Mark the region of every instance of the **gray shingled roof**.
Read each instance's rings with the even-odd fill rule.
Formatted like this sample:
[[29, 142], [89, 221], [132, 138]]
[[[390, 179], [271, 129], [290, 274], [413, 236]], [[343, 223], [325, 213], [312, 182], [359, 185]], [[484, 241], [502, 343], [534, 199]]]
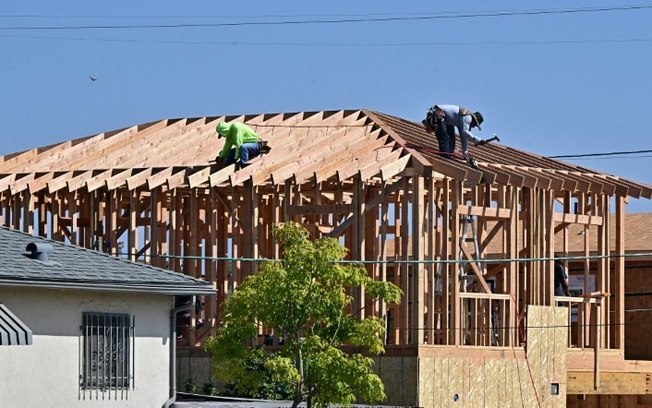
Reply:
[[[215, 290], [210, 283], [168, 270], [125, 260], [92, 250], [74, 246], [13, 230], [0, 226], [0, 286], [19, 286], [133, 292], [179, 295], [215, 295]], [[33, 259], [32, 252], [26, 249], [29, 244], [52, 247], [54, 251], [47, 254], [48, 262]]]

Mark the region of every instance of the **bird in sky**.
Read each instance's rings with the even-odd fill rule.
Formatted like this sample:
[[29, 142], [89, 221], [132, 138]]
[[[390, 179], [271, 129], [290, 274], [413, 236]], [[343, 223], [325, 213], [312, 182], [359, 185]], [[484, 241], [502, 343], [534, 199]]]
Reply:
[[90, 80], [94, 82], [95, 81], [98, 79], [92, 76], [89, 76]]

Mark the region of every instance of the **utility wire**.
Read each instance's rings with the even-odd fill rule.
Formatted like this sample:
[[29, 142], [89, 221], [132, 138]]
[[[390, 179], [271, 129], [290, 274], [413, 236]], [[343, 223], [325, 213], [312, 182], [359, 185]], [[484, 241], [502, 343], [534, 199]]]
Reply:
[[[395, 327], [390, 330], [392, 331], [434, 331], [442, 332], [465, 331], [479, 330], [483, 331], [494, 330], [519, 330], [520, 326], [517, 325], [497, 326], [482, 325], [484, 326], [452, 327], [447, 327], [446, 329], [427, 327], [417, 328], [419, 327]], [[594, 323], [589, 323], [578, 325], [582, 327], [616, 327], [618, 326], [627, 327], [648, 325], [652, 324], [652, 321], [644, 321], [642, 322], [632, 322], [610, 323], [602, 323], [598, 324]], [[526, 329], [562, 329], [575, 328], [579, 327], [570, 324], [561, 325], [550, 324], [552, 325], [528, 325]]]
[[530, 41], [453, 41], [423, 42], [361, 42], [331, 43], [279, 41], [266, 42], [262, 41], [228, 41], [190, 40], [168, 40], [122, 39], [67, 37], [56, 37], [33, 35], [12, 35], [0, 34], [0, 38], [16, 38], [40, 40], [74, 41], [132, 43], [194, 45], [252, 46], [265, 47], [343, 47], [349, 48], [362, 47], [379, 47], [383, 48], [392, 47], [427, 47], [450, 46], [504, 46], [513, 45], [517, 46], [560, 45], [607, 44], [646, 43], [652, 42], [652, 38], [633, 38], [611, 39], [581, 40], [552, 40]]
[[[396, 15], [408, 16], [455, 15], [465, 13], [461, 11], [442, 11], [437, 13], [421, 12], [397, 12], [375, 13], [323, 14], [274, 14], [252, 15], [205, 15], [169, 16], [161, 15], [157, 16], [149, 15], [76, 15], [72, 16], [62, 15], [28, 14], [0, 14], [0, 18], [45, 19], [151, 19], [202, 19], [227, 18], [231, 19], [258, 18], [323, 18], [327, 17], [352, 18], [390, 16], [398, 16]], [[561, 10], [565, 9], [545, 8], [528, 10], [518, 9], [488, 10], [479, 11], [476, 13], [519, 12], [523, 12]], [[596, 7], [585, 7], [581, 10], [591, 11]], [[625, 7], [632, 7], [632, 5], [622, 6]], [[601, 9], [606, 7], [596, 6]]]
[[599, 153], [573, 154], [575, 155], [565, 155], [547, 156], [552, 159], [567, 158], [575, 158], [592, 157], [611, 156], [618, 155], [622, 155], [641, 154], [652, 153], [652, 150], [637, 150], [633, 151], [619, 151]]
[[625, 5], [627, 6], [573, 8], [552, 10], [508, 11], [497, 11], [470, 13], [464, 13], [445, 15], [441, 14], [414, 16], [366, 17], [355, 18], [319, 19], [294, 20], [290, 19], [279, 21], [252, 21], [208, 23], [145, 24], [105, 25], [32, 26], [0, 26], [0, 30], [42, 30], [46, 31], [69, 30], [119, 30], [142, 29], [162, 29], [195, 28], [233, 27], [244, 26], [266, 26], [289, 25], [323, 24], [361, 23], [384, 22], [413, 21], [424, 21], [489, 17], [525, 16], [585, 13], [589, 12], [630, 11], [652, 9], [652, 5]]
[[[437, 260], [424, 259], [424, 260], [411, 259], [405, 260], [401, 259], [393, 260], [345, 260], [335, 261], [332, 263], [349, 264], [451, 264], [474, 263], [496, 263], [519, 262], [529, 262], [552, 261], [556, 259], [573, 261], [576, 260], [594, 260], [624, 258], [652, 257], [652, 252], [646, 252], [642, 253], [632, 253], [620, 255], [598, 255], [576, 256], [543, 257], [521, 258], [505, 258], [445, 260], [441, 259]], [[111, 255], [120, 256], [132, 256], [155, 258], [180, 259], [181, 260], [205, 260], [218, 261], [241, 262], [283, 262], [285, 259], [239, 257], [217, 256], [166, 255], [131, 254], [131, 253], [118, 252]]]

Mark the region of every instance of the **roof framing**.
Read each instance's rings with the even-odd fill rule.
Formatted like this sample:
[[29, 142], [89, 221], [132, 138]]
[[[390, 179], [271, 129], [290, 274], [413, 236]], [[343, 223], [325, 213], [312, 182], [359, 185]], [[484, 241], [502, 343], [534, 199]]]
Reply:
[[[616, 237], [616, 251], [609, 249], [610, 222], [622, 232], [626, 197], [652, 198], [651, 186], [493, 143], [469, 147], [480, 169], [438, 156], [436, 139], [417, 123], [375, 111], [361, 109], [166, 119], [0, 157], [0, 222], [5, 226], [167, 268], [211, 282], [218, 290], [218, 299], [206, 300], [205, 326], [191, 333], [189, 344], [196, 344], [217, 328], [218, 306], [227, 294], [259, 266], [250, 259], [279, 257], [279, 248], [273, 238], [273, 225], [290, 220], [303, 224], [314, 237], [337, 237], [349, 249], [350, 259], [376, 261], [365, 266], [374, 279], [392, 280], [403, 288], [405, 296], [400, 306], [375, 304], [366, 309], [364, 292], [354, 294], [352, 309], [361, 315], [392, 316], [389, 335], [393, 344], [427, 344], [492, 346], [492, 338], [475, 326], [472, 340], [461, 336], [467, 304], [475, 304], [473, 315], [481, 322], [492, 318], [485, 313], [498, 304], [504, 326], [516, 328], [520, 306], [555, 304], [550, 272], [557, 241], [567, 253], [570, 227], [586, 228], [584, 248], [597, 248], [598, 255], [624, 254], [624, 234]], [[245, 122], [273, 147], [270, 153], [253, 159], [250, 165], [238, 171], [232, 166], [218, 170], [212, 162], [224, 143], [214, 135], [218, 122], [234, 120]], [[621, 293], [601, 307], [601, 347], [623, 349], [623, 291], [624, 265], [598, 261], [585, 264], [596, 271], [596, 288], [602, 292]], [[481, 262], [490, 244], [505, 261], [489, 266]], [[500, 333], [500, 345], [513, 346], [519, 341], [515, 328]], [[467, 247], [469, 216], [477, 223], [477, 248]], [[489, 279], [494, 279], [497, 293], [490, 293]], [[474, 290], [466, 279], [473, 279], [477, 284]], [[390, 260], [386, 246], [394, 247]], [[609, 220], [613, 205], [617, 216]]]

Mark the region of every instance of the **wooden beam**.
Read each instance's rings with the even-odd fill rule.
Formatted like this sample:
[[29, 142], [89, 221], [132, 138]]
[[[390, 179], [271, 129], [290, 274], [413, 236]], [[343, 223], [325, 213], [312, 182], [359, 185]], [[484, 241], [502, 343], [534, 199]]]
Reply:
[[584, 215], [580, 214], [558, 213], [553, 213], [553, 220], [558, 223], [569, 224], [592, 225], [603, 225], [604, 221], [603, 217], [598, 215]]
[[496, 208], [476, 206], [459, 206], [457, 212], [458, 210], [458, 215], [465, 215], [478, 216], [486, 218], [507, 219], [511, 218], [511, 210], [504, 208]]
[[473, 257], [468, 251], [463, 244], [460, 248], [463, 254], [467, 260], [471, 261], [469, 263], [473, 272], [475, 275], [477, 280], [480, 284], [484, 293], [491, 293], [491, 290], [485, 280]]
[[124, 169], [126, 170], [119, 171], [110, 177], [105, 180], [107, 189], [112, 190], [125, 185], [127, 179], [132, 176], [134, 169]]
[[86, 188], [89, 193], [94, 191], [105, 186], [107, 178], [111, 177], [112, 173], [112, 170], [104, 170], [93, 174], [93, 177], [86, 179], [85, 184]]
[[169, 190], [175, 189], [186, 185], [186, 178], [187, 170], [183, 168], [169, 176], [166, 180], [167, 186]]
[[209, 185], [212, 187], [217, 187], [228, 180], [231, 175], [235, 170], [235, 164], [228, 165], [230, 166], [225, 167], [214, 173], [209, 176]]
[[595, 389], [594, 384], [594, 373], [589, 371], [568, 371], [567, 378], [567, 394], [576, 394], [580, 395], [584, 394], [593, 395], [591, 394], [613, 395], [652, 394], [652, 385], [651, 383], [652, 373], [628, 372], [614, 372], [600, 371], [600, 385], [599, 389]]
[[167, 178], [171, 176], [176, 171], [185, 171], [183, 170], [170, 167], [169, 168], [165, 168], [147, 178], [147, 186], [148, 190], [152, 190], [166, 183]]
[[626, 275], [625, 262], [626, 237], [625, 230], [625, 205], [623, 197], [616, 197], [616, 206], [615, 221], [616, 225], [615, 238], [616, 245], [615, 250], [615, 277], [614, 281], [615, 303], [614, 308], [615, 314], [614, 318], [615, 328], [615, 343], [614, 345], [616, 349], [624, 350], [625, 346], [625, 273]]
[[0, 192], [4, 192], [4, 191], [8, 190], [10, 184], [11, 184], [15, 181], [17, 177], [17, 173], [11, 173], [13, 174], [3, 175], [5, 176], [0, 179]]
[[[379, 205], [382, 200], [397, 191], [401, 186], [400, 180], [386, 186], [379, 194], [370, 200], [367, 205], [367, 210]], [[352, 222], [352, 215], [348, 215], [346, 219], [342, 222], [329, 233], [327, 235], [330, 237], [336, 237], [341, 235]]]
[[61, 172], [50, 172], [43, 175], [28, 183], [28, 187], [29, 191], [33, 194], [40, 192], [47, 187], [47, 183], [59, 176], [65, 173]]
[[[152, 168], [145, 168], [138, 172], [134, 172], [131, 177], [127, 178], [125, 182], [126, 182], [127, 188], [130, 191], [134, 190], [139, 187], [145, 184], [152, 175], [155, 169]], [[154, 190], [149, 190], [152, 191]]]
[[352, 204], [340, 203], [334, 204], [312, 205], [306, 205], [300, 206], [290, 205], [288, 208], [288, 215], [296, 215], [300, 214], [307, 215], [321, 214], [338, 213], [352, 213], [354, 208]]
[[213, 167], [209, 166], [195, 172], [188, 177], [188, 183], [190, 188], [195, 188], [205, 183], [209, 183], [209, 177], [211, 174], [212, 168]]
[[[425, 256], [425, 231], [424, 220], [425, 210], [424, 187], [424, 178], [420, 176], [416, 176], [412, 178], [412, 259], [418, 261], [424, 260]], [[413, 301], [412, 307], [413, 311], [412, 322], [412, 328], [413, 332], [412, 337], [414, 344], [420, 345], [424, 344], [425, 330], [424, 324], [425, 308], [425, 278], [426, 270], [423, 262], [417, 262], [412, 269], [412, 287], [413, 293], [412, 297]]]

